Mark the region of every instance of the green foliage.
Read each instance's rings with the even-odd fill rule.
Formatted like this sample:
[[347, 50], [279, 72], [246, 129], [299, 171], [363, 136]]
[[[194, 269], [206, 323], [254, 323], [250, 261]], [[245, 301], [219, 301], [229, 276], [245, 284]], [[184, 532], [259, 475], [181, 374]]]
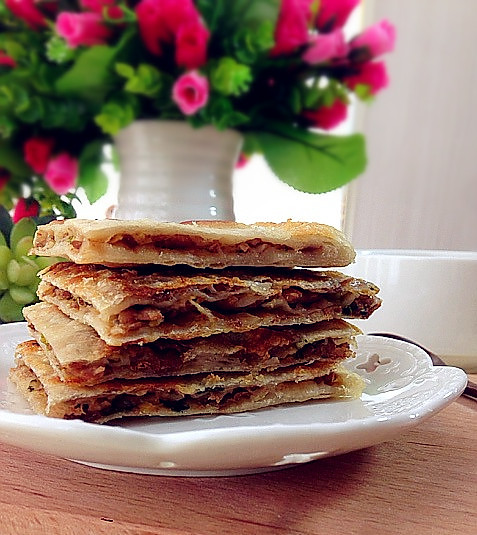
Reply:
[[80, 175], [79, 186], [83, 188], [90, 203], [94, 203], [106, 193], [108, 184], [107, 177], [101, 166], [105, 163], [104, 148], [102, 141], [93, 141], [84, 147], [79, 159], [80, 169]]
[[269, 132], [258, 132], [250, 135], [258, 146], [271, 169], [285, 182], [296, 189], [310, 193], [320, 193], [328, 191], [345, 184], [363, 172], [366, 166], [366, 160], [363, 136], [358, 134], [347, 136], [337, 136], [325, 135], [309, 132], [283, 124], [272, 124]]
[[252, 81], [252, 74], [249, 66], [238, 63], [235, 59], [228, 57], [224, 57], [219, 60], [212, 70], [210, 76], [212, 87], [222, 94], [238, 96], [249, 89]]
[[166, 76], [155, 67], [148, 64], [140, 64], [135, 70], [131, 65], [123, 63], [118, 63], [116, 66], [116, 70], [119, 75], [127, 79], [127, 81], [124, 87], [126, 91], [133, 93], [150, 97], [158, 96], [164, 88], [165, 84], [167, 83]]
[[[171, 119], [188, 121], [194, 128], [212, 124], [218, 129], [235, 128], [245, 135], [244, 151], [248, 154], [261, 152], [279, 178], [303, 191], [320, 192], [337, 187], [357, 176], [365, 167], [364, 141], [361, 136], [338, 137], [310, 132], [309, 116], [303, 112], [330, 105], [338, 98], [347, 104], [351, 93], [368, 102], [372, 98], [370, 87], [358, 85], [351, 91], [348, 80], [357, 73], [369, 50], [351, 51], [345, 56], [317, 65], [308, 65], [302, 58], [307, 42], [289, 52], [278, 55], [274, 53], [276, 31], [282, 0], [194, 0], [209, 34], [204, 63], [197, 68], [185, 68], [177, 64], [178, 47], [185, 44], [168, 30], [158, 36], [161, 52], [151, 51], [143, 40], [135, 11], [138, 2], [117, 2], [123, 14], [118, 18], [103, 9], [104, 44], [70, 46], [56, 27], [56, 18], [62, 11], [82, 13], [84, 8], [79, 0], [59, 0], [54, 11], [38, 3], [47, 22], [44, 28], [33, 30], [0, 3], [0, 51], [10, 57], [0, 68], [0, 167], [8, 170], [11, 175], [0, 192], [0, 204], [10, 210], [21, 196], [30, 196], [40, 202], [42, 214], [70, 217], [76, 215], [72, 202], [77, 198], [74, 189], [66, 195], [57, 195], [48, 187], [43, 171], [39, 172], [25, 162], [25, 143], [32, 139], [53, 140], [52, 155], [65, 152], [79, 161], [78, 187], [83, 188], [89, 201], [94, 202], [107, 190], [107, 178], [104, 172], [104, 147], [112, 142], [115, 135], [136, 119]], [[205, 105], [192, 115], [186, 115], [173, 90], [175, 82], [191, 69], [207, 78], [209, 91]], [[320, 9], [320, 0], [314, 0], [299, 6], [311, 10], [307, 15], [310, 39], [317, 35], [315, 21]], [[194, 88], [188, 98], [194, 99]]]
[[123, 128], [129, 125], [137, 116], [139, 104], [137, 98], [130, 94], [126, 93], [115, 97], [108, 101], [102, 106], [99, 114], [95, 116], [94, 120], [104, 133], [114, 136]]

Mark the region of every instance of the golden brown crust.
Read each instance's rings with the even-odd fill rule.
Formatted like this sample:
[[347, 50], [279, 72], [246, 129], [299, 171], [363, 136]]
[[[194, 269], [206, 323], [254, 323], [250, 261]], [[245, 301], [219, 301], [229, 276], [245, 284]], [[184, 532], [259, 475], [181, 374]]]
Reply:
[[79, 418], [100, 423], [124, 416], [179, 416], [201, 414], [220, 414], [247, 411], [278, 404], [324, 398], [355, 398], [361, 394], [364, 384], [359, 377], [339, 368], [324, 370], [322, 366], [295, 366], [274, 372], [255, 374], [207, 374], [155, 380], [151, 379], [123, 381], [112, 381], [89, 387], [71, 386], [61, 382], [55, 375], [43, 352], [36, 342], [30, 341], [19, 344], [16, 351], [16, 367], [11, 370], [10, 378], [36, 411], [56, 418]]
[[182, 223], [165, 223], [148, 220], [136, 221], [70, 219], [62, 221], [54, 221], [38, 228], [31, 253], [46, 256], [59, 256], [78, 263], [99, 263], [105, 265], [159, 264], [166, 265], [184, 264], [200, 268], [222, 268], [230, 266], [325, 267], [346, 266], [354, 260], [355, 251], [343, 233], [332, 227], [323, 224], [298, 222], [241, 224], [236, 222], [202, 221]]
[[60, 263], [41, 272], [42, 281], [37, 292], [41, 299], [59, 307], [62, 312], [72, 318], [92, 326], [109, 345], [148, 342], [164, 337], [182, 340], [228, 332], [242, 332], [262, 327], [316, 323], [335, 318], [366, 318], [381, 304], [376, 295], [378, 289], [372, 284], [336, 272], [280, 269], [272, 270], [242, 269], [214, 271], [180, 270], [176, 268], [145, 270], [120, 268], [114, 269], [91, 265]]

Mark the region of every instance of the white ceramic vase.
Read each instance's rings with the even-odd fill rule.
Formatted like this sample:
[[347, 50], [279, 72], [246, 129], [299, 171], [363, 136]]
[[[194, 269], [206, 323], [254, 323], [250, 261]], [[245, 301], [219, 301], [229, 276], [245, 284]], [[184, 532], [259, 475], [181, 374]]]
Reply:
[[120, 219], [133, 219], [150, 218], [162, 221], [213, 220], [234, 220], [232, 185], [232, 175], [243, 141], [241, 134], [232, 130], [220, 131], [210, 126], [194, 130], [186, 121], [168, 121], [142, 120], [133, 123], [118, 134], [115, 139], [120, 165], [120, 182], [116, 217]]

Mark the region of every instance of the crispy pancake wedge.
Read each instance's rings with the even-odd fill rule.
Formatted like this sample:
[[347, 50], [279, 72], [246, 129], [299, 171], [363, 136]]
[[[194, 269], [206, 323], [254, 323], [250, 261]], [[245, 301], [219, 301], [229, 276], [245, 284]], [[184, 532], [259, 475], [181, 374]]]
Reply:
[[60, 263], [43, 270], [38, 291], [40, 299], [55, 305], [68, 316], [93, 327], [104, 341], [110, 345], [153, 342], [159, 338], [182, 340], [228, 332], [242, 332], [268, 326], [307, 324], [343, 317], [352, 318], [366, 318], [380, 305], [377, 286], [336, 272], [295, 269], [233, 269], [212, 271], [172, 268], [139, 269], [125, 268], [108, 268], [96, 265], [80, 265], [69, 263]]
[[131, 416], [182, 416], [204, 414], [220, 414], [242, 412], [285, 403], [327, 398], [356, 398], [361, 394], [364, 384], [361, 378], [340, 368], [326, 367], [320, 362], [305, 366], [294, 366], [266, 373], [254, 374], [235, 373], [205, 374], [173, 378], [111, 381], [94, 386], [71, 386], [60, 381], [49, 364], [40, 346], [34, 341], [20, 343], [16, 351], [16, 367], [10, 371], [10, 379], [29, 402], [34, 411], [53, 417], [69, 419], [78, 418], [91, 422], [101, 423], [117, 418]]
[[46, 225], [38, 227], [32, 252], [37, 255], [62, 257], [81, 264], [125, 265], [148, 264], [174, 265], [184, 264], [200, 268], [222, 268], [230, 266], [331, 267], [346, 266], [354, 260], [355, 254], [353, 247], [342, 233], [332, 227], [316, 223], [301, 223], [297, 222], [244, 224], [220, 221], [202, 221], [182, 223], [164, 223], [148, 220], [137, 221], [68, 219], [63, 221], [54, 221]]
[[128, 379], [171, 376], [209, 372], [257, 372], [261, 370], [270, 371], [280, 367], [313, 362], [321, 358], [328, 365], [353, 356], [354, 337], [360, 330], [340, 319], [312, 325], [272, 328], [262, 328], [242, 333], [229, 333], [183, 341], [163, 339], [144, 345], [132, 344], [121, 346], [108, 346], [98, 335], [94, 329], [64, 315], [56, 306], [46, 303], [39, 303], [22, 309], [32, 335], [42, 348], [55, 372], [62, 381], [90, 385], [117, 378]]

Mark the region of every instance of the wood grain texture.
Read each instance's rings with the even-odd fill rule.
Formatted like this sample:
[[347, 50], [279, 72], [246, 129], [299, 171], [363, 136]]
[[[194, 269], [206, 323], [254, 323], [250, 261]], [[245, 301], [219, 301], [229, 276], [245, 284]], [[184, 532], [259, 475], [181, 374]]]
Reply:
[[422, 0], [411, 2], [399, 0], [367, 0], [367, 24], [387, 18], [396, 25], [398, 34], [395, 51], [385, 57], [390, 77], [390, 86], [378, 96], [372, 106], [359, 106], [358, 127], [367, 138], [369, 164], [365, 173], [350, 186], [345, 228], [357, 248], [397, 248], [477, 250], [477, 212], [475, 205], [477, 194], [476, 159], [477, 135], [477, 71], [475, 67], [475, 22], [477, 18], [477, 2], [473, 0]]
[[308, 535], [325, 533], [372, 534], [421, 534], [446, 535], [457, 532], [461, 535], [474, 533], [477, 517], [475, 506], [477, 499], [477, 403], [462, 398], [437, 415], [394, 441], [364, 450], [272, 473], [230, 478], [171, 478], [107, 472], [0, 444], [0, 534], [54, 534], [69, 535], [103, 534], [225, 535], [274, 534]]

